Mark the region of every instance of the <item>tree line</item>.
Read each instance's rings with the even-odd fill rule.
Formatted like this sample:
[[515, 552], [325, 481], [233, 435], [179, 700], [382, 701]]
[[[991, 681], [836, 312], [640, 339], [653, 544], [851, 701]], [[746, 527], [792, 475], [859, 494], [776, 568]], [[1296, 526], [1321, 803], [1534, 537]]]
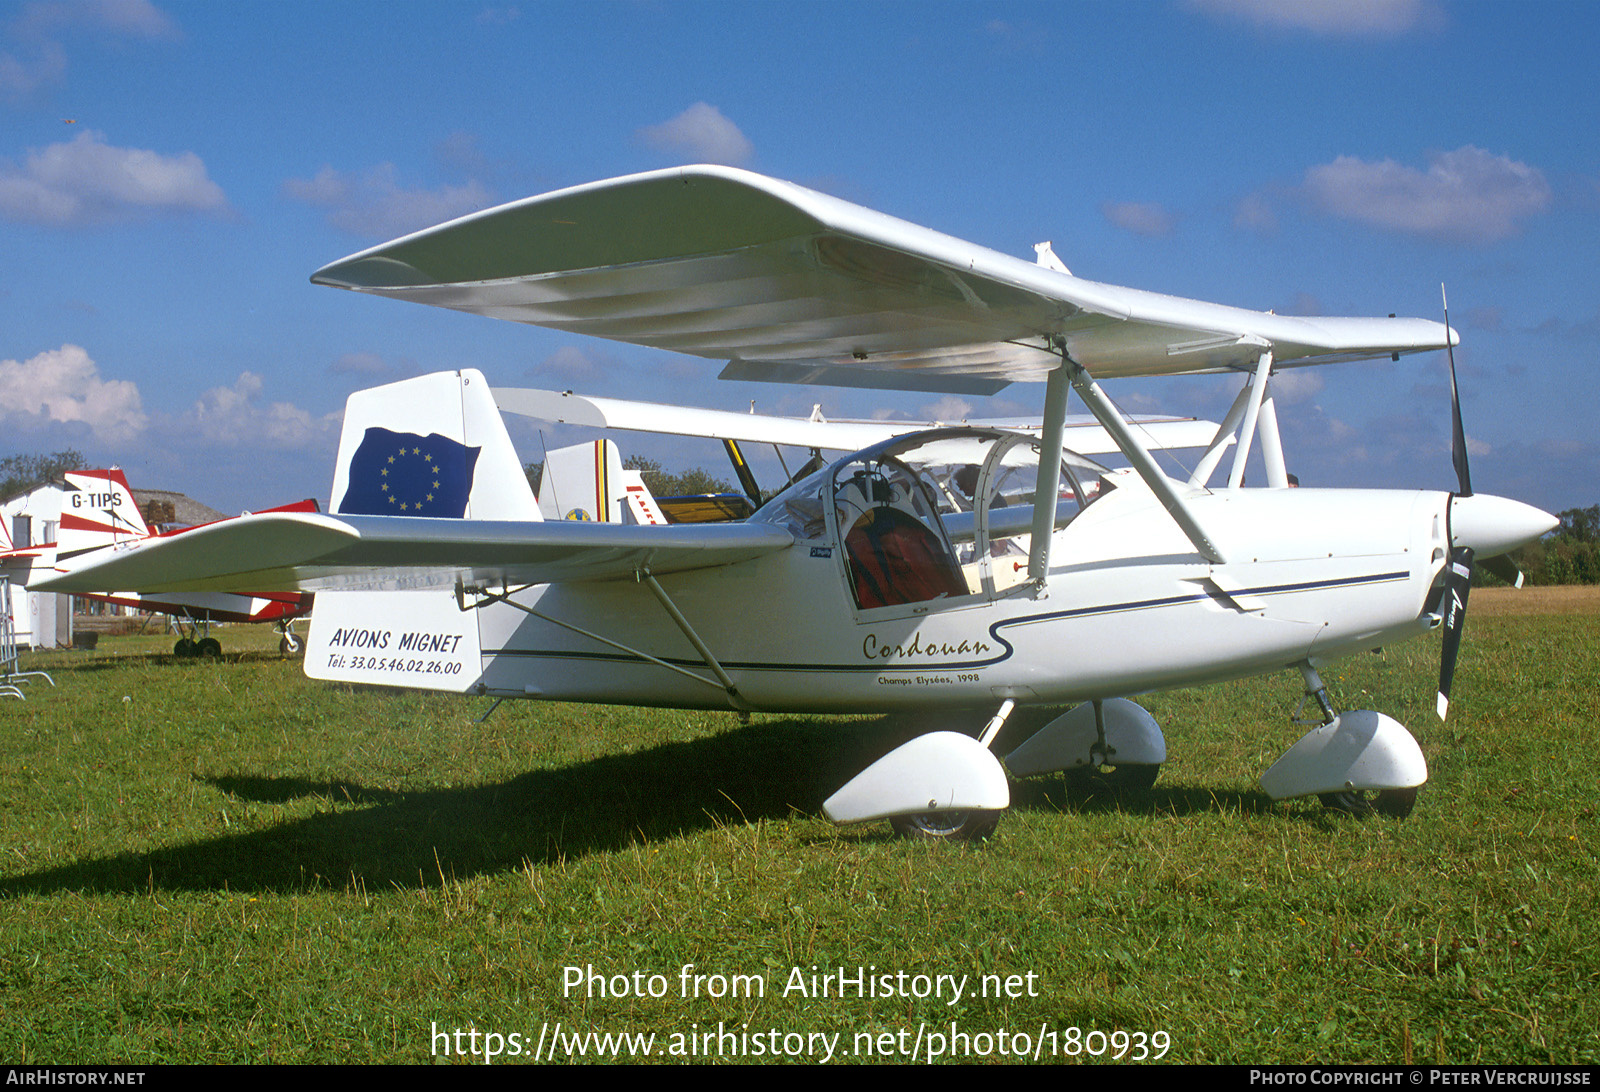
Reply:
[[[1557, 513], [1558, 527], [1539, 541], [1513, 551], [1510, 556], [1524, 575], [1525, 583], [1532, 585], [1600, 584], [1600, 504], [1585, 508], [1573, 508]], [[1488, 585], [1504, 584], [1479, 566], [1474, 569], [1475, 581]]]
[[77, 450], [67, 449], [53, 454], [17, 454], [0, 458], [0, 499], [9, 498], [61, 477], [67, 471], [82, 469], [85, 457]]

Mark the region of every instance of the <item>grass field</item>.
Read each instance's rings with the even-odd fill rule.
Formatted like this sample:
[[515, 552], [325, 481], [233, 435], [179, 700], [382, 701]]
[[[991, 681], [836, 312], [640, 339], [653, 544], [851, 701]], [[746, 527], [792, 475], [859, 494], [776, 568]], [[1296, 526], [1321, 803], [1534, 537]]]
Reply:
[[1021, 783], [995, 840], [975, 847], [898, 842], [883, 824], [840, 832], [819, 818], [820, 802], [848, 776], [917, 726], [885, 719], [759, 716], [745, 729], [730, 715], [509, 702], [480, 726], [486, 701], [315, 684], [276, 656], [270, 630], [225, 630], [226, 662], [176, 661], [166, 638], [106, 638], [97, 652], [32, 656], [56, 678], [0, 705], [0, 1058], [12, 1063], [465, 1061], [460, 1051], [604, 1051], [587, 1033], [652, 1035], [653, 1059], [925, 1060], [937, 1049], [958, 1060], [1157, 1054], [1176, 1062], [1594, 1062], [1600, 1059], [1600, 932], [1594, 927], [1600, 597], [1544, 590], [1534, 599], [1476, 591], [1448, 725], [1432, 717], [1437, 639], [1345, 662], [1324, 673], [1339, 706], [1383, 709], [1414, 729], [1433, 776], [1410, 820], [1356, 820], [1302, 801], [1273, 805], [1253, 781], [1296, 736], [1297, 675], [1149, 696], [1172, 753], [1155, 789], [1122, 797], [1066, 794], [1059, 782]]

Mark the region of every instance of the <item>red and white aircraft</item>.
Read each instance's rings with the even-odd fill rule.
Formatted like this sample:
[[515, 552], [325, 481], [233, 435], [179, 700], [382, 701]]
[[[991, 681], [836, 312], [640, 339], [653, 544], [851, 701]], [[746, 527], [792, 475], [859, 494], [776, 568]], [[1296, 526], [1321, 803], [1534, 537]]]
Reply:
[[[147, 525], [122, 470], [114, 468], [66, 471], [57, 541], [25, 550], [10, 550], [0, 559], [29, 557], [33, 570], [26, 583], [31, 587], [49, 576], [69, 569], [80, 556], [105, 548], [116, 548], [151, 539], [167, 539], [196, 529], [182, 528], [164, 534]], [[108, 590], [95, 593], [76, 593], [89, 598], [171, 616], [184, 629], [173, 650], [179, 657], [220, 656], [221, 643], [208, 633], [212, 622], [272, 623], [280, 630], [280, 651], [286, 654], [300, 649], [300, 642], [289, 626], [310, 611], [313, 595], [300, 591], [269, 593], [200, 592], [176, 594], [155, 594], [130, 590]], [[317, 502], [310, 499], [270, 510], [274, 512], [317, 512]]]
[[[1450, 348], [1457, 339], [1445, 324], [1419, 319], [1280, 316], [1096, 283], [1071, 275], [1044, 248], [1032, 264], [783, 182], [738, 170], [695, 166], [588, 184], [492, 209], [357, 254], [319, 270], [314, 282], [729, 361], [721, 374], [742, 379], [984, 393], [1016, 381], [1044, 382], [1042, 433], [949, 428], [883, 440], [800, 478], [743, 523], [657, 526], [543, 521], [482, 374], [438, 373], [351, 396], [328, 514], [255, 515], [90, 556], [51, 584], [73, 590], [120, 585], [179, 591], [281, 586], [339, 593], [319, 596], [305, 667], [315, 677], [513, 697], [780, 712], [972, 711], [974, 734], [931, 732], [889, 753], [830, 797], [824, 812], [842, 823], [889, 817], [901, 831], [935, 838], [984, 835], [1009, 803], [1008, 777], [1084, 770], [1147, 786], [1167, 753], [1160, 727], [1128, 696], [1289, 669], [1323, 717], [1261, 779], [1273, 798], [1319, 795], [1336, 806], [1408, 812], [1428, 770], [1421, 747], [1403, 726], [1377, 711], [1336, 712], [1317, 672], [1327, 661], [1445, 628], [1441, 715], [1473, 557], [1501, 554], [1554, 528], [1554, 517], [1513, 500], [1472, 493], [1459, 441], [1457, 491], [1290, 489], [1277, 431], [1271, 380], [1278, 369]], [[1188, 480], [1169, 478], [1098, 383], [1111, 377], [1239, 371], [1243, 390]], [[1069, 393], [1076, 392], [1130, 466], [1113, 471], [1062, 443]], [[1000, 762], [989, 747], [1017, 704], [1075, 705]], [[1254, 446], [1264, 458], [1265, 486], [1243, 488], [1245, 456]], [[1225, 482], [1210, 484], [1231, 440], [1238, 440]]]

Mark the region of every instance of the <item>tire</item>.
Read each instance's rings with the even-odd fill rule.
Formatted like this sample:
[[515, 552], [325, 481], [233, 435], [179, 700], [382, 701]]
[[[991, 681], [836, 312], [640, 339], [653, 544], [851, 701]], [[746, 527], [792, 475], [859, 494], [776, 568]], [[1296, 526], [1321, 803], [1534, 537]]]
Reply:
[[1350, 791], [1320, 794], [1319, 799], [1324, 808], [1363, 817], [1374, 814], [1396, 819], [1407, 818], [1414, 809], [1420, 786], [1404, 788], [1381, 790]]
[[985, 840], [995, 833], [1001, 813], [997, 810], [958, 811], [919, 813], [891, 818], [891, 825], [899, 836], [913, 839], [939, 841], [970, 841]]
[[1123, 766], [1081, 767], [1065, 771], [1064, 776], [1069, 786], [1078, 789], [1091, 789], [1102, 788], [1117, 792], [1134, 792], [1149, 790], [1157, 780], [1161, 766], [1157, 764], [1132, 764]]
[[222, 649], [219, 641], [209, 637], [201, 640], [196, 644], [194, 655], [200, 658], [209, 658], [220, 659], [222, 655]]
[[196, 644], [192, 639], [186, 637], [178, 640], [174, 647], [174, 655], [179, 658], [191, 658], [197, 655]]

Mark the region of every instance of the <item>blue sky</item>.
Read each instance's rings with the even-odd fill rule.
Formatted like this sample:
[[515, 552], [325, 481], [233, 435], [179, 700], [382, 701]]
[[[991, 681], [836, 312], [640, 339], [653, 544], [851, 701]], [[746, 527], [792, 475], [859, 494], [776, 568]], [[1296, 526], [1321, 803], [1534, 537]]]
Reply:
[[[493, 383], [802, 415], [818, 400], [830, 416], [1037, 413], [1043, 387], [1015, 385], [992, 399], [950, 399], [717, 382], [715, 363], [310, 286], [320, 265], [419, 226], [561, 186], [687, 162], [723, 161], [794, 181], [1024, 258], [1045, 238], [1076, 274], [1103, 281], [1279, 312], [1439, 317], [1439, 283], [1448, 284], [1476, 487], [1557, 509], [1600, 503], [1600, 453], [1592, 379], [1600, 338], [1600, 6], [1571, 2], [1169, 0], [1138, 3], [264, 3], [0, 2], [0, 455], [78, 448], [95, 464], [121, 464], [136, 486], [178, 489], [228, 512], [327, 494], [344, 398], [358, 388], [440, 368], [481, 367]], [[1279, 388], [1287, 457], [1306, 484], [1450, 488], [1448, 389], [1441, 355], [1292, 372]], [[1221, 416], [1239, 381], [1210, 377], [1110, 384], [1129, 409]], [[624, 450], [721, 470], [717, 450], [625, 438]], [[526, 459], [539, 457], [540, 437], [521, 425], [513, 432]]]

